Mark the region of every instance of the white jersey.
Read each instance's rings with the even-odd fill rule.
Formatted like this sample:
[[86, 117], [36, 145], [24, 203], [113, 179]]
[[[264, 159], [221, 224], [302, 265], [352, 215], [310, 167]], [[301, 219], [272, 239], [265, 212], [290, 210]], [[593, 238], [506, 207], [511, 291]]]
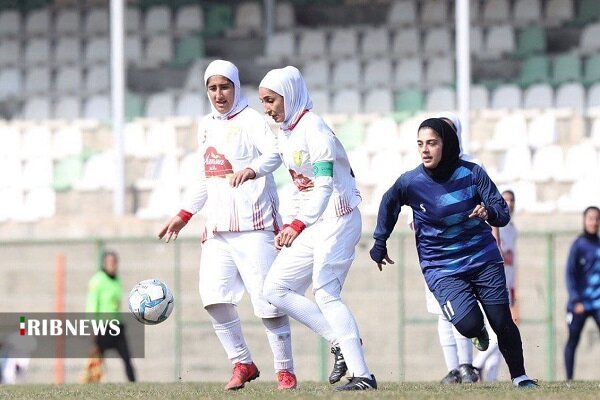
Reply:
[[276, 169], [280, 161], [271, 156], [275, 150], [275, 137], [262, 115], [247, 106], [241, 112], [224, 119], [215, 118], [211, 115], [207, 115], [200, 121], [198, 134], [199, 148], [204, 160], [203, 168], [199, 168], [199, 179], [192, 187], [182, 208], [194, 214], [204, 209], [206, 216], [206, 237], [211, 237], [213, 232], [235, 232], [261, 230], [278, 231], [281, 227], [281, 221], [278, 212], [278, 200], [275, 182], [272, 175], [262, 173], [260, 177], [246, 182], [236, 188], [231, 187], [229, 179], [233, 173], [248, 167], [253, 168], [259, 176], [261, 166], [270, 170]]
[[[290, 130], [278, 130], [277, 143], [282, 161], [290, 173], [294, 184], [300, 193], [293, 199], [296, 212], [295, 218], [301, 221], [306, 225], [312, 225], [322, 217], [339, 217], [350, 213], [361, 202], [361, 197], [356, 185], [354, 176], [346, 152], [341, 143], [321, 117], [312, 112], [308, 111], [301, 116], [294, 128]], [[333, 176], [315, 175], [314, 165], [323, 162], [333, 162]]]
[[499, 228], [500, 232], [500, 238], [501, 248], [505, 266], [515, 267], [516, 263], [516, 241], [518, 232], [515, 226], [511, 220], [506, 226]]

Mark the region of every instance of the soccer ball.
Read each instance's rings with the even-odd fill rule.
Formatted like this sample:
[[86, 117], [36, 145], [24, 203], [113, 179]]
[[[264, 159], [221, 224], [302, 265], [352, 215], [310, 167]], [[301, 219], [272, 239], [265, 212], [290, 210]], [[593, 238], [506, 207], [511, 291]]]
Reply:
[[161, 281], [157, 279], [148, 279], [140, 282], [134, 286], [129, 295], [128, 303], [130, 312], [134, 315], [137, 320], [144, 324], [152, 325], [160, 323], [167, 319], [171, 313], [174, 305], [174, 298], [168, 287]]

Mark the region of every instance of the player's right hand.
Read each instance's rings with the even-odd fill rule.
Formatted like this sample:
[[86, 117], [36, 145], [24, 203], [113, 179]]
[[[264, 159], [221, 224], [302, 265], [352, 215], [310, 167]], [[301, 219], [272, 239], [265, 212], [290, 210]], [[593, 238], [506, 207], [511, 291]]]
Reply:
[[379, 270], [382, 271], [382, 266], [388, 264], [394, 264], [394, 261], [388, 256], [387, 251], [386, 242], [383, 240], [376, 240], [372, 248], [369, 252], [370, 256], [371, 256], [372, 260], [376, 262]]
[[161, 240], [165, 237], [165, 242], [168, 243], [171, 239], [176, 240], [179, 232], [187, 223], [187, 222], [183, 220], [180, 216], [176, 215], [162, 228], [157, 237]]

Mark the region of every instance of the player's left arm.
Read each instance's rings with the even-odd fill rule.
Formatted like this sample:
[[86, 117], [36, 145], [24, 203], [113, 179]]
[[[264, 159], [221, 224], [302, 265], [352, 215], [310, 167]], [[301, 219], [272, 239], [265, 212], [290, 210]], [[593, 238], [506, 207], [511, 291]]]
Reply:
[[478, 193], [482, 201], [481, 207], [477, 206], [474, 212], [477, 212], [479, 207], [479, 215], [483, 215], [487, 218], [483, 218], [492, 226], [501, 227], [507, 225], [510, 220], [510, 216], [507, 204], [494, 183], [483, 169], [476, 165], [473, 170]]

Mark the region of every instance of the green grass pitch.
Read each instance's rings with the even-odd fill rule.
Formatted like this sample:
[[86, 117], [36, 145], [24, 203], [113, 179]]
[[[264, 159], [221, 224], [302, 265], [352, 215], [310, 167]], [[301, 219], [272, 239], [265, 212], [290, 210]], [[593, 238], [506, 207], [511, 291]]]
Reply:
[[333, 386], [323, 383], [301, 382], [296, 390], [283, 392], [276, 390], [276, 382], [249, 382], [244, 389], [236, 392], [223, 392], [223, 383], [150, 383], [116, 384], [105, 383], [84, 385], [80, 384], [51, 385], [39, 384], [0, 386], [0, 399], [87, 399], [91, 400], [118, 399], [164, 400], [179, 399], [254, 399], [258, 400], [303, 399], [340, 399], [344, 398], [377, 399], [450, 399], [465, 400], [488, 399], [538, 399], [542, 400], [557, 399], [597, 399], [600, 388], [600, 381], [584, 381], [580, 382], [540, 382], [540, 387], [536, 389], [515, 389], [507, 382], [500, 383], [444, 386], [437, 383], [400, 383], [380, 382], [379, 390], [369, 392], [337, 393], [333, 391]]

